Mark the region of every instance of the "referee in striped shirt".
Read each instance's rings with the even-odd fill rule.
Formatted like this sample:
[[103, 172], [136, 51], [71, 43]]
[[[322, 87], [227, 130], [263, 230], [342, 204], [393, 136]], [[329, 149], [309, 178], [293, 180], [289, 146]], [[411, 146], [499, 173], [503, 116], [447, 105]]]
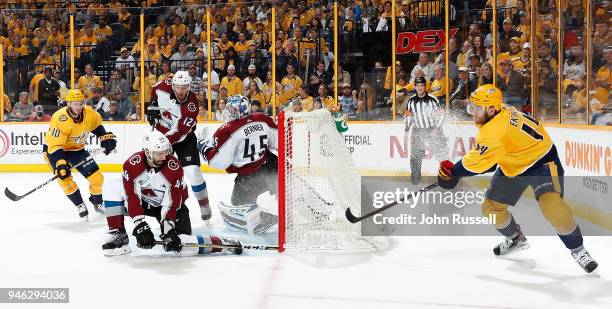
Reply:
[[407, 100], [405, 115], [405, 131], [407, 135], [412, 128], [410, 158], [411, 172], [411, 180], [414, 185], [419, 184], [421, 180], [421, 167], [427, 143], [438, 161], [449, 159], [449, 152], [447, 142], [441, 127], [444, 119], [444, 108], [441, 107], [437, 98], [426, 92], [426, 79], [423, 77], [417, 77], [414, 82], [416, 94], [411, 97]]

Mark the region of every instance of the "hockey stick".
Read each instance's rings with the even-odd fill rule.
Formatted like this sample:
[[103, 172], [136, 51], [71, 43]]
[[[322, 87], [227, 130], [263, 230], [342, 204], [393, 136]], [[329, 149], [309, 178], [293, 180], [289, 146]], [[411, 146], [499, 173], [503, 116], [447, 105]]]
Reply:
[[[243, 245], [239, 246], [221, 245], [209, 244], [187, 243], [182, 243], [182, 247], [201, 248], [210, 248], [229, 249], [233, 249], [240, 248], [250, 250], [278, 250], [278, 246], [253, 245]], [[155, 245], [164, 245], [164, 241], [155, 241]]]
[[[10, 191], [8, 187], [5, 187], [4, 194], [5, 192], [6, 197], [13, 201], [18, 201], [27, 196], [31, 194], [57, 179], [60, 176], [56, 175], [34, 188], [28, 192], [22, 195], [18, 195]], [[101, 152], [101, 147], [92, 151], [89, 156], [85, 158], [70, 169], [77, 168], [84, 164]]]
[[[373, 211], [360, 217], [356, 217], [351, 213], [350, 208], [347, 208], [345, 214], [348, 221], [352, 223], [356, 223], [375, 215], [401, 203], [406, 202], [414, 197], [414, 193], [405, 199], [400, 199]], [[421, 189], [416, 192], [425, 192], [430, 190], [438, 186], [437, 182]]]

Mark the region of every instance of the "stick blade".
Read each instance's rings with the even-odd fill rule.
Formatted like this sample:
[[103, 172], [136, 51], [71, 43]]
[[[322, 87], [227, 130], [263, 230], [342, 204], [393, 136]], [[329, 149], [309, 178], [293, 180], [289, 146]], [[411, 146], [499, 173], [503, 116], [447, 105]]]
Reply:
[[359, 221], [357, 217], [353, 215], [350, 209], [351, 208], [347, 208], [345, 214], [346, 217], [349, 222], [354, 223], [358, 222]]
[[10, 191], [6, 186], [4, 192], [7, 197], [8, 198], [13, 201], [17, 201], [21, 199], [22, 197], [19, 196]]

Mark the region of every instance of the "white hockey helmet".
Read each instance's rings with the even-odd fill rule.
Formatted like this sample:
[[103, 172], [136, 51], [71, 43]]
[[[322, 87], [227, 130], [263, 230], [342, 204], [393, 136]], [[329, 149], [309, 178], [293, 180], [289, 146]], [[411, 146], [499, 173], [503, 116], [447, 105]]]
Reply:
[[147, 133], [144, 138], [143, 143], [143, 149], [149, 163], [157, 167], [155, 163], [153, 155], [156, 154], [163, 154], [168, 155], [172, 153], [172, 148], [170, 142], [166, 136], [162, 133], [156, 130], [154, 130]]
[[250, 114], [250, 102], [248, 98], [242, 95], [233, 95], [235, 96], [228, 97], [226, 105], [222, 112], [222, 120], [225, 122], [229, 122]]
[[192, 79], [188, 71], [180, 70], [174, 74], [174, 75], [172, 79], [172, 84], [175, 85], [191, 85]]

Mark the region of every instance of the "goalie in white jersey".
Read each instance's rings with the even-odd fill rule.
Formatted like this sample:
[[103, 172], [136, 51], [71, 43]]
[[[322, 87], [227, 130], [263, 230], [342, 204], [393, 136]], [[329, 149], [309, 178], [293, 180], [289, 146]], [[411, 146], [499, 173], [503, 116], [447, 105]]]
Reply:
[[237, 173], [231, 199], [232, 205], [227, 205], [220, 201], [219, 206], [224, 222], [234, 228], [245, 231], [251, 234], [262, 234], [279, 221], [277, 216], [262, 210], [256, 203], [257, 197], [268, 190], [272, 194], [276, 194], [278, 175], [277, 156], [272, 152], [277, 152], [278, 144], [278, 136], [277, 127], [272, 118], [261, 113], [250, 113], [250, 104], [249, 99], [241, 95], [236, 95], [228, 98], [226, 106], [222, 113], [224, 123], [211, 138], [205, 128], [198, 132], [198, 150], [210, 167], [225, 170], [229, 173]]

